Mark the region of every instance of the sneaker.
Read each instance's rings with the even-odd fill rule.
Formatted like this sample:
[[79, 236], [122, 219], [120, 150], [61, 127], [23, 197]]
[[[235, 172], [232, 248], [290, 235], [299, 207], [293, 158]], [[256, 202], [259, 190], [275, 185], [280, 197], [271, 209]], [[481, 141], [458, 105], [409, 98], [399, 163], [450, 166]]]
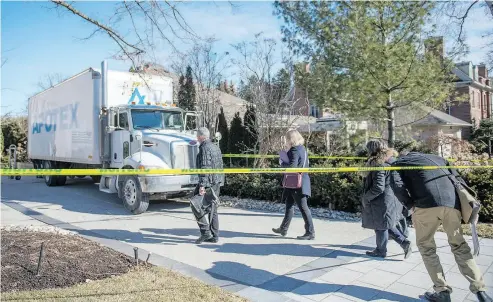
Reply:
[[367, 251], [366, 254], [367, 256], [381, 258], [385, 258], [386, 256], [387, 255], [376, 250], [372, 250], [374, 251]]
[[450, 292], [448, 291], [444, 291], [440, 292], [426, 292], [424, 296], [428, 301], [437, 302], [451, 302]]
[[279, 228], [272, 228], [272, 231], [277, 234], [279, 234], [284, 237], [285, 235], [286, 237], [287, 231], [283, 230], [282, 230]]
[[404, 251], [404, 259], [408, 259], [412, 254], [412, 250], [411, 243], [410, 241], [405, 241], [402, 245], [402, 247]]
[[196, 244], [200, 244], [206, 241], [210, 240], [214, 238], [212, 235], [201, 235], [195, 242]]
[[297, 239], [300, 240], [313, 240], [315, 239], [315, 235], [313, 234], [305, 234], [302, 236], [298, 236]]
[[477, 293], [477, 297], [479, 302], [493, 302], [493, 299], [489, 296], [488, 295], [486, 292], [482, 291], [481, 291]]

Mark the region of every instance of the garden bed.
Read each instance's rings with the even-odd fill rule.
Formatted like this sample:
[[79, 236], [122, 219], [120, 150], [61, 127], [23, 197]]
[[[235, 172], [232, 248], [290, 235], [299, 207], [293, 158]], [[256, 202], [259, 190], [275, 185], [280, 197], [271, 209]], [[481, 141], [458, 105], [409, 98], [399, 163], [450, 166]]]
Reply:
[[[1, 252], [2, 257], [1, 266], [1, 292], [34, 290], [65, 287], [127, 273], [133, 266], [132, 259], [122, 254], [76, 235], [51, 231], [39, 231], [2, 229]], [[37, 269], [41, 246], [44, 242], [44, 256], [42, 260], [39, 275], [37, 275]]]

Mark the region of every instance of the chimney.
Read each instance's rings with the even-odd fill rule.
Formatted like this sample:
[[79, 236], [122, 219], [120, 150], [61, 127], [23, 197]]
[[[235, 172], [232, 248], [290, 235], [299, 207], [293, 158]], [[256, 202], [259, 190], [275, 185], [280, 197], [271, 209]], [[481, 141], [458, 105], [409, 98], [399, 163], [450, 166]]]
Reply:
[[436, 56], [442, 58], [444, 57], [444, 41], [443, 36], [440, 36], [436, 37], [431, 37], [425, 40], [424, 45], [425, 43], [425, 53], [430, 52]]
[[488, 72], [486, 68], [486, 65], [483, 63], [482, 63], [478, 65], [478, 74], [479, 76], [485, 78], [483, 79], [488, 79]]

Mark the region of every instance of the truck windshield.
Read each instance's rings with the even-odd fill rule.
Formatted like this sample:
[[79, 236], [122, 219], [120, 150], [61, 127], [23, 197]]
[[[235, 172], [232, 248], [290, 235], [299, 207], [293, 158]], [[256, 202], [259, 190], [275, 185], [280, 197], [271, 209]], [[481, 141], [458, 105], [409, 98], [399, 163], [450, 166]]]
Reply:
[[131, 112], [133, 127], [135, 129], [170, 129], [181, 130], [183, 126], [182, 114], [178, 111], [151, 110], [132, 110]]

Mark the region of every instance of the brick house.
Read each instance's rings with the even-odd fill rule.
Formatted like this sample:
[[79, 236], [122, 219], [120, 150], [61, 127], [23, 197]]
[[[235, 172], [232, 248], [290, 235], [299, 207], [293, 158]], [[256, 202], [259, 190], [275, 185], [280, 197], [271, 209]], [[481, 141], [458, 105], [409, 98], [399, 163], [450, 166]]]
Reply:
[[[484, 64], [474, 65], [470, 62], [457, 63], [453, 71], [456, 77], [455, 83], [457, 95], [453, 97], [446, 105], [446, 112], [451, 115], [477, 127], [482, 119], [492, 118], [492, 109], [493, 105], [492, 101], [493, 97], [493, 79], [488, 77], [488, 70]], [[472, 127], [463, 129], [462, 136], [464, 139], [468, 139], [472, 132]], [[464, 101], [454, 101], [455, 97], [460, 97]]]
[[[450, 97], [449, 101], [444, 106], [445, 112], [474, 126], [478, 126], [482, 119], [491, 118], [493, 113], [493, 106], [492, 102], [493, 96], [493, 79], [489, 77], [487, 68], [485, 64], [474, 65], [471, 61], [456, 63], [453, 69], [453, 73], [455, 80], [456, 93]], [[429, 39], [425, 43], [426, 49], [444, 58], [444, 44], [443, 37], [434, 37]], [[472, 132], [472, 127], [467, 127], [462, 130], [462, 139], [469, 139]]]

